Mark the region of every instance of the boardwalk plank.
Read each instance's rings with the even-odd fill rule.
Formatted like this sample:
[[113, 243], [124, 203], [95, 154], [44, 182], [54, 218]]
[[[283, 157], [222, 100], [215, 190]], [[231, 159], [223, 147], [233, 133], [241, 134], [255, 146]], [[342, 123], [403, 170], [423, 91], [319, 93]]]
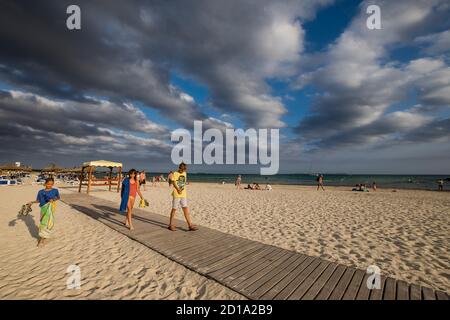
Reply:
[[[172, 253], [182, 261], [188, 261], [192, 264], [194, 264], [194, 260], [196, 260], [202, 257], [215, 254], [215, 250], [217, 247], [218, 243], [223, 243], [223, 247], [226, 244], [222, 242], [211, 242], [207, 242], [197, 243], [196, 246], [183, 250]], [[234, 242], [226, 242], [228, 243], [237, 244]]]
[[199, 255], [196, 257], [192, 258], [191, 263], [194, 265], [198, 265], [205, 261], [210, 261], [210, 260], [226, 256], [227, 255], [234, 250], [238, 252], [244, 250], [245, 246], [248, 245], [249, 241], [245, 239], [229, 239], [225, 238], [218, 241], [212, 244], [215, 247], [207, 254], [203, 255]]
[[315, 260], [314, 258], [310, 257], [306, 257], [300, 264], [296, 266], [296, 268], [292, 271], [274, 286], [261, 297], [261, 299], [273, 299], [288, 285], [295, 279], [298, 274], [299, 274]]
[[204, 265], [199, 265], [199, 269], [206, 273], [211, 273], [218, 270], [222, 269], [250, 256], [252, 256], [263, 250], [266, 247], [260, 243], [255, 243], [250, 246], [245, 248], [240, 252], [235, 251], [231, 253], [226, 257], [220, 260], [214, 261], [209, 261], [204, 263]]
[[362, 282], [356, 298], [356, 300], [369, 300], [371, 289], [368, 288], [367, 281], [368, 281], [371, 274], [366, 273]]
[[411, 285], [410, 286], [410, 299], [413, 300], [422, 300], [422, 298], [421, 287], [419, 285], [413, 284]]
[[276, 295], [275, 299], [278, 300], [283, 300], [289, 298], [289, 296], [293, 293], [300, 283], [302, 283], [306, 277], [310, 274], [321, 264], [321, 260], [316, 258], [306, 267], [306, 268], [295, 277], [293, 281], [286, 286]]
[[366, 286], [366, 285], [363, 281], [365, 274], [366, 273], [362, 270], [356, 270], [356, 271], [342, 299], [345, 300], [355, 300], [357, 296], [359, 290], [361, 286]]
[[252, 296], [254, 292], [255, 292], [261, 287], [265, 285], [269, 285], [275, 281], [274, 278], [280, 273], [291, 265], [293, 265], [297, 259], [298, 259], [302, 256], [291, 251], [291, 254], [287, 257], [288, 258], [275, 268], [269, 268], [269, 272], [263, 277], [254, 282], [250, 285], [240, 290], [248, 296]]
[[395, 300], [396, 298], [396, 280], [390, 277], [386, 279], [386, 280], [383, 298], [385, 300]]
[[339, 265], [335, 270], [332, 275], [321, 290], [316, 298], [316, 300], [325, 300], [329, 299], [330, 296], [333, 291], [337, 285], [339, 281], [345, 272], [346, 271], [346, 267], [342, 265]]
[[356, 271], [354, 268], [347, 268], [343, 275], [334, 289], [330, 296], [331, 301], [332, 300], [341, 300], [344, 295], [347, 288], [351, 281], [353, 276]]
[[326, 269], [308, 290], [302, 298], [302, 300], [313, 300], [319, 293], [325, 285], [326, 283], [332, 275], [338, 266], [338, 265], [334, 263], [330, 263], [327, 267]]
[[381, 300], [383, 299], [384, 285], [385, 287], [386, 277], [384, 276], [380, 276], [380, 289], [372, 289], [371, 292], [369, 300]]
[[426, 287], [422, 287], [422, 291], [424, 300], [436, 300], [435, 292], [431, 289]]
[[437, 300], [449, 300], [449, 296], [444, 292], [440, 291], [436, 291], [436, 294]]
[[273, 263], [275, 261], [281, 256], [286, 253], [285, 251], [280, 248], [277, 248], [269, 254], [261, 257], [257, 260], [247, 265], [243, 268], [229, 275], [226, 279], [230, 286], [234, 287], [241, 282], [247, 278], [258, 272], [262, 268], [269, 263]]
[[219, 245], [224, 245], [231, 243], [236, 243], [236, 240], [231, 238], [225, 237], [218, 238], [214, 238], [209, 241], [202, 241], [194, 240], [188, 241], [183, 245], [174, 248], [170, 250], [170, 256], [179, 258], [181, 260], [189, 260], [192, 264], [196, 258], [197, 259], [204, 256], [201, 254], [212, 254], [216, 251], [213, 250]]
[[[218, 263], [218, 265], [212, 269], [208, 274], [213, 277], [218, 276], [227, 276], [233, 272], [239, 271], [244, 261], [247, 263], [251, 263], [258, 259], [262, 256], [267, 255], [276, 248], [263, 245], [257, 247], [254, 251], [252, 251], [251, 255], [246, 253], [241, 258], [231, 262], [222, 263]], [[244, 260], [244, 256], [246, 257]]]
[[214, 267], [216, 268], [220, 265], [224, 266], [231, 263], [237, 261], [236, 257], [239, 257], [239, 259], [244, 259], [244, 257], [252, 254], [260, 245], [257, 243], [246, 241], [244, 242], [235, 242], [234, 244], [230, 244], [227, 249], [217, 254], [207, 257], [196, 262], [193, 265], [200, 270], [205, 270], [205, 272], [210, 272]]
[[220, 280], [224, 279], [245, 267], [254, 263], [259, 259], [260, 259], [276, 250], [276, 247], [263, 247], [262, 250], [257, 252], [252, 256], [245, 260], [236, 261], [235, 263], [226, 266], [216, 271], [209, 273], [209, 275], [215, 278]]
[[313, 272], [308, 275], [304, 280], [299, 280], [302, 281], [301, 283], [289, 297], [288, 299], [291, 300], [300, 300], [303, 296], [322, 274], [328, 266], [330, 263], [327, 261], [322, 260], [317, 268], [315, 268]]
[[275, 276], [268, 281], [262, 285], [252, 293], [249, 295], [257, 299], [268, 299], [269, 295], [277, 284], [290, 274], [294, 270], [304, 262], [308, 257], [303, 255], [298, 255], [295, 261], [284, 268], [279, 268], [282, 270], [274, 270]]
[[397, 300], [409, 300], [409, 289], [408, 284], [404, 281], [399, 280], [398, 282], [397, 280]]
[[278, 269], [279, 265], [281, 264], [293, 255], [290, 251], [282, 250], [279, 255], [275, 258], [267, 261], [262, 264], [250, 272], [245, 274], [231, 283], [232, 287], [239, 289], [240, 292], [245, 288], [253, 284], [253, 283], [262, 279], [267, 279], [266, 276], [271, 270]]

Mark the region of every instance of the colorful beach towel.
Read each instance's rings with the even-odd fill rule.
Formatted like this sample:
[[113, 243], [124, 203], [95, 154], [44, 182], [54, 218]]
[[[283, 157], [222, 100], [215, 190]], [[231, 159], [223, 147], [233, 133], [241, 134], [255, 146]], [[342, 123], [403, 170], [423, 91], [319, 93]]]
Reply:
[[41, 215], [39, 229], [39, 236], [42, 238], [47, 239], [49, 238], [54, 225], [54, 216], [56, 207], [56, 203], [54, 202], [48, 202], [48, 203], [41, 207]]
[[122, 212], [126, 212], [127, 210], [128, 198], [129, 200], [130, 187], [129, 178], [125, 178], [122, 183], [121, 194], [121, 202], [119, 210]]

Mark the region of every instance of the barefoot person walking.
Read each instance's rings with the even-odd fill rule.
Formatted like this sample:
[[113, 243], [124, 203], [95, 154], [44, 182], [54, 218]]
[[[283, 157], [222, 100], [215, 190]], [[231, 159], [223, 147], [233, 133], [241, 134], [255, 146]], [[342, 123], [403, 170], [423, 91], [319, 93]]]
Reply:
[[320, 174], [317, 179], [317, 190], [321, 189], [320, 188], [324, 191], [325, 191], [323, 183], [323, 180], [324, 178], [322, 174]]
[[241, 189], [241, 184], [242, 180], [241, 175], [238, 175], [235, 182], [235, 187], [236, 185], [237, 189]]
[[47, 178], [44, 184], [45, 188], [39, 191], [37, 195], [37, 199], [27, 204], [30, 208], [34, 203], [39, 203], [40, 209], [39, 239], [37, 246], [44, 244], [44, 240], [49, 238], [54, 225], [54, 217], [56, 206], [56, 201], [60, 199], [59, 192], [57, 188], [53, 188], [54, 182], [54, 178]]
[[127, 216], [124, 224], [131, 230], [135, 230], [132, 224], [132, 211], [134, 206], [136, 195], [137, 193], [142, 200], [143, 197], [140, 191], [140, 187], [137, 170], [131, 169], [128, 174], [128, 178], [124, 179], [123, 183], [122, 183], [120, 211], [122, 212], [126, 212]]
[[198, 229], [192, 222], [190, 217], [189, 210], [187, 204], [187, 194], [186, 190], [187, 176], [187, 168], [186, 164], [182, 163], [179, 166], [179, 170], [173, 173], [171, 181], [173, 187], [172, 198], [172, 209], [170, 215], [170, 220], [169, 224], [168, 229], [172, 231], [176, 231], [174, 223], [174, 217], [176, 213], [177, 208], [181, 206], [187, 223], [190, 231], [194, 231]]

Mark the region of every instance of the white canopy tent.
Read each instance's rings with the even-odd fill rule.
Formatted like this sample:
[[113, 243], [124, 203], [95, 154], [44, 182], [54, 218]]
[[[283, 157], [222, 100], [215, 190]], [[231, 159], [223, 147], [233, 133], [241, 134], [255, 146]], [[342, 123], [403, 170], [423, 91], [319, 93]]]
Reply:
[[[108, 186], [110, 192], [113, 185], [117, 185], [117, 192], [121, 191], [120, 190], [120, 184], [122, 176], [122, 163], [103, 160], [96, 160], [96, 161], [83, 162], [80, 178], [79, 192], [81, 192], [82, 186], [85, 185], [87, 186], [87, 193], [89, 194], [91, 186]], [[109, 176], [105, 179], [96, 179], [93, 175], [94, 170], [98, 167], [109, 168]], [[117, 168], [118, 172], [117, 178], [112, 179], [113, 168]], [[83, 184], [84, 180], [85, 172], [87, 173], [87, 181]]]

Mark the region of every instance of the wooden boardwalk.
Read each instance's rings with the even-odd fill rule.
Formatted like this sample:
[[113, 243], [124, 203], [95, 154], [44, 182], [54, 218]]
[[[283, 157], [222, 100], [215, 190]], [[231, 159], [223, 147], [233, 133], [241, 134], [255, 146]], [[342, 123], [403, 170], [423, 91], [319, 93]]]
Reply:
[[188, 232], [184, 221], [177, 220], [178, 232], [167, 231], [168, 217], [135, 208], [134, 223], [135, 230], [131, 232], [123, 226], [124, 216], [118, 212], [118, 204], [83, 194], [64, 194], [61, 200], [73, 208], [103, 223], [111, 228], [152, 249], [174, 261], [235, 291], [250, 299], [335, 300], [448, 300], [448, 294], [388, 277], [381, 276], [381, 290], [368, 290], [366, 284], [368, 275], [364, 271], [265, 244], [224, 233], [202, 226], [195, 232]]

